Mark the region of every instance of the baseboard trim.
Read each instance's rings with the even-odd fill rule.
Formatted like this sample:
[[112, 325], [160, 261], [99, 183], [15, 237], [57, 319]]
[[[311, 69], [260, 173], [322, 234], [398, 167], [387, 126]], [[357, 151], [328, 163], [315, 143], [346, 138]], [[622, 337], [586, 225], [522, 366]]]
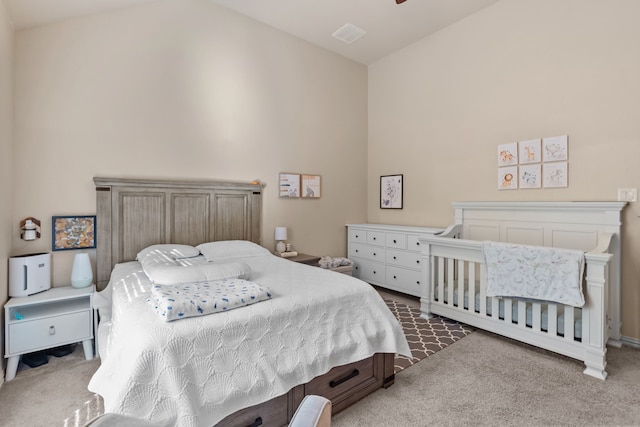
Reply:
[[622, 341], [623, 344], [634, 348], [640, 349], [640, 340], [634, 339], [635, 338], [625, 337], [623, 336], [621, 341]]

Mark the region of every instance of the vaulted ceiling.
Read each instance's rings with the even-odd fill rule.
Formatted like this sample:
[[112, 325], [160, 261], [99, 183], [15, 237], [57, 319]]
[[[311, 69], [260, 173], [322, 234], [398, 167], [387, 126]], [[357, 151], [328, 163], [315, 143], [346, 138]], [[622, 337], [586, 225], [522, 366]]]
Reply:
[[[408, 0], [399, 5], [393, 0], [209, 0], [339, 54], [365, 64], [369, 64], [391, 53], [409, 45], [493, 4], [500, 0]], [[6, 4], [16, 29], [27, 28], [60, 20], [159, 0], [3, 0]], [[356, 37], [364, 31], [364, 35], [349, 43], [332, 35], [337, 32], [348, 40]]]

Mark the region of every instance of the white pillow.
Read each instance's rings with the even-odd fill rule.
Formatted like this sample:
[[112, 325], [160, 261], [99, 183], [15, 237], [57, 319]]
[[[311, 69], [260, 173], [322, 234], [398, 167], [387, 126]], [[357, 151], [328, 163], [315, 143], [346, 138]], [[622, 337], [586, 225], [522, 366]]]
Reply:
[[216, 261], [233, 258], [260, 256], [269, 255], [271, 254], [269, 250], [253, 242], [244, 240], [230, 240], [224, 241], [210, 242], [201, 244], [196, 247], [204, 256], [209, 261]]
[[145, 258], [148, 254], [153, 253], [160, 256], [168, 257], [172, 259], [182, 259], [195, 257], [200, 255], [200, 251], [195, 247], [189, 245], [179, 244], [157, 244], [146, 247], [138, 253], [136, 259], [139, 261]]
[[164, 285], [174, 285], [188, 283], [213, 281], [227, 279], [249, 279], [251, 272], [251, 267], [242, 262], [215, 263], [217, 264], [207, 263], [190, 265], [146, 263], [142, 262], [143, 269], [147, 275], [155, 284]]

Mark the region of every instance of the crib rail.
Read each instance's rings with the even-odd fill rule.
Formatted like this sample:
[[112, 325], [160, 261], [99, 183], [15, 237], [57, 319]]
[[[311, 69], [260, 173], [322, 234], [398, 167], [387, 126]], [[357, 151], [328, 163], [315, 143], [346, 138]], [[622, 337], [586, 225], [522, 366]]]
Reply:
[[454, 319], [480, 328], [584, 361], [587, 367], [584, 373], [602, 379], [606, 377], [605, 364], [606, 344], [608, 337], [607, 316], [607, 270], [611, 255], [606, 252], [606, 244], [585, 255], [586, 267], [584, 278], [585, 305], [580, 308], [549, 302], [524, 301], [519, 299], [490, 297], [486, 296], [487, 276], [481, 242], [477, 241], [445, 237], [428, 237], [421, 241], [423, 249], [423, 264], [425, 268], [421, 304], [423, 318], [438, 315]]

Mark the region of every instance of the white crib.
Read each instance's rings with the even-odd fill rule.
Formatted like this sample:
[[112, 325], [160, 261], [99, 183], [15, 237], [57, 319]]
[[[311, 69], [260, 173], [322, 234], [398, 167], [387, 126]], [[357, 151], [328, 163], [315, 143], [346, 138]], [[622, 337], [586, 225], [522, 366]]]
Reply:
[[[586, 365], [585, 374], [601, 379], [606, 379], [606, 345], [621, 346], [620, 291], [620, 241], [621, 213], [626, 203], [621, 202], [455, 202], [455, 223], [439, 236], [420, 238], [425, 269], [421, 302], [422, 317], [439, 315], [583, 361]], [[487, 277], [481, 242], [486, 240], [529, 245], [585, 250], [584, 296], [585, 304], [581, 309], [554, 303], [524, 301], [515, 299], [486, 297]]]

